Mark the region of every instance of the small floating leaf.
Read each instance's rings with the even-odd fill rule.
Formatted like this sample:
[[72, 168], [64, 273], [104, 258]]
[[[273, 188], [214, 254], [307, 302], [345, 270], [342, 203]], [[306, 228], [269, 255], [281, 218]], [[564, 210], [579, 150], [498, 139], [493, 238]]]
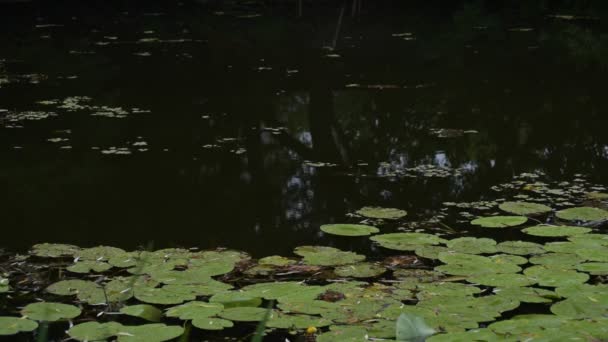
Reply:
[[94, 322], [87, 322], [76, 325], [69, 329], [68, 334], [73, 339], [80, 341], [104, 341], [114, 336], [119, 332], [123, 325], [115, 322], [102, 323]]
[[370, 207], [363, 207], [355, 213], [368, 218], [378, 219], [395, 220], [405, 217], [408, 213], [406, 211], [394, 208]]
[[166, 312], [166, 316], [171, 317], [177, 317], [183, 320], [191, 320], [197, 318], [205, 318], [209, 317], [214, 316], [223, 311], [224, 307], [221, 303], [210, 303], [198, 301], [194, 301], [178, 306], [172, 307]]
[[192, 325], [197, 328], [204, 330], [222, 330], [225, 328], [229, 328], [234, 326], [232, 321], [219, 318], [211, 318], [207, 317], [205, 318], [196, 318], [192, 320]]
[[524, 232], [530, 235], [548, 237], [553, 237], [570, 236], [584, 234], [592, 231], [592, 229], [584, 227], [568, 226], [536, 225], [538, 226], [529, 227], [522, 230]]
[[34, 321], [28, 319], [15, 317], [0, 317], [0, 336], [4, 336], [13, 335], [17, 334], [21, 332], [29, 332], [33, 331], [38, 328], [38, 323]]
[[32, 251], [30, 253], [36, 256], [43, 257], [48, 257], [55, 258], [59, 257], [72, 256], [80, 250], [80, 248], [76, 246], [64, 244], [59, 244], [44, 243], [40, 244], [37, 244], [32, 247]]
[[388, 234], [384, 234], [372, 236], [370, 239], [376, 242], [382, 246], [389, 249], [405, 251], [410, 251], [424, 245], [436, 245], [447, 241], [435, 235], [424, 233], [390, 233]]
[[527, 217], [521, 216], [492, 216], [488, 217], [484, 217], [473, 220], [470, 224], [477, 225], [487, 228], [503, 228], [517, 226], [523, 224], [528, 220]]
[[184, 331], [184, 328], [177, 326], [168, 326], [164, 324], [146, 324], [139, 326], [122, 326], [116, 335], [118, 336], [118, 342], [160, 342], [172, 340], [182, 335]]
[[367, 236], [379, 232], [378, 228], [366, 225], [356, 224], [332, 224], [328, 225], [322, 225], [321, 230], [326, 233], [334, 235], [355, 237], [358, 236]]
[[138, 305], [126, 306], [120, 309], [121, 313], [132, 316], [137, 317], [153, 322], [159, 322], [162, 316], [162, 311], [154, 306], [146, 304], [142, 304]]
[[586, 274], [577, 272], [573, 270], [555, 268], [538, 265], [527, 268], [524, 270], [524, 274], [531, 278], [536, 280], [540, 286], [555, 287], [559, 287], [586, 282], [590, 277]]
[[546, 253], [542, 245], [536, 243], [525, 241], [505, 241], [497, 244], [497, 250], [504, 253], [518, 255], [528, 255], [541, 254]]
[[44, 302], [39, 303], [28, 304], [21, 312], [22, 316], [38, 321], [44, 321], [51, 322], [75, 318], [81, 314], [81, 310], [77, 307], [70, 305], [60, 303]]
[[284, 266], [291, 265], [296, 263], [296, 261], [290, 259], [285, 257], [274, 255], [276, 256], [272, 256], [264, 257], [257, 262], [261, 265], [282, 266]]
[[602, 209], [591, 207], [576, 207], [558, 211], [556, 214], [557, 217], [564, 220], [573, 221], [597, 221], [601, 220], [608, 219], [608, 211]]
[[504, 211], [512, 214], [524, 216], [533, 215], [543, 214], [551, 211], [552, 209], [545, 205], [536, 203], [522, 202], [504, 202], [499, 205], [499, 208]]
[[488, 254], [496, 252], [496, 241], [492, 239], [486, 238], [465, 237], [461, 237], [448, 241], [447, 245], [449, 249], [458, 252], [473, 254]]
[[365, 260], [365, 256], [350, 252], [342, 251], [336, 248], [320, 246], [304, 246], [295, 248], [294, 253], [304, 257], [304, 262], [309, 265], [328, 266], [335, 266], [351, 264]]
[[379, 265], [371, 263], [357, 263], [359, 264], [348, 265], [342, 266], [335, 269], [336, 274], [342, 277], [346, 277], [365, 278], [376, 277], [386, 272], [385, 268]]

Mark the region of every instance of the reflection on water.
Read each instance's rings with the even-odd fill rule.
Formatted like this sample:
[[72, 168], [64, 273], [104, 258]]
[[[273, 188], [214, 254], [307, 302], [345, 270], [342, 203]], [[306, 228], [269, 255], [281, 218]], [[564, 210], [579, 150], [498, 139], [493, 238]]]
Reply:
[[556, 178], [581, 172], [605, 182], [608, 169], [607, 101], [603, 85], [608, 57], [605, 9], [586, 7], [543, 7], [532, 1], [520, 6], [468, 1], [440, 11], [429, 5], [370, 4], [359, 16], [345, 19], [335, 50], [330, 51], [338, 11], [327, 4], [312, 10], [296, 21], [290, 8], [230, 7], [220, 10], [192, 3], [173, 6], [150, 3], [147, 8], [76, 7], [64, 12], [39, 4], [2, 4], [0, 40], [0, 147], [2, 194], [0, 198], [9, 249], [22, 249], [40, 241], [76, 243], [85, 246], [105, 243], [130, 248], [150, 240], [161, 246], [235, 247], [260, 255], [288, 253], [296, 246], [309, 243], [340, 244], [319, 232], [319, 224], [340, 221], [364, 204], [405, 208], [418, 217], [430, 217], [442, 202], [482, 198], [490, 186], [526, 171], [542, 171]]

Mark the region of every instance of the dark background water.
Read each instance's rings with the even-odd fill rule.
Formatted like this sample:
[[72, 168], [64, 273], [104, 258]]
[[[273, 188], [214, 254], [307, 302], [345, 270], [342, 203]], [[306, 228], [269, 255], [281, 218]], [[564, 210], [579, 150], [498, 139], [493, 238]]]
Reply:
[[[608, 62], [607, 7], [602, 1], [455, 1], [446, 6], [444, 1], [366, 1], [358, 14], [346, 3], [340, 31], [336, 34], [342, 2], [305, 3], [302, 17], [297, 16], [295, 3], [156, 2], [58, 1], [0, 3], [0, 110], [0, 166], [1, 248], [23, 251], [36, 242], [64, 242], [87, 246], [103, 244], [133, 248], [152, 240], [156, 246], [234, 247], [257, 255], [286, 254], [298, 245], [342, 243], [319, 232], [319, 224], [346, 221], [346, 214], [366, 204], [408, 209], [413, 219], [449, 201], [477, 200], [487, 195], [489, 187], [524, 171], [542, 171], [557, 179], [584, 172], [599, 182], [608, 182], [608, 100], [606, 86]], [[462, 174], [445, 178], [391, 177], [387, 169], [399, 170], [426, 164], [458, 168]], [[36, 102], [75, 96], [89, 96], [92, 108], [73, 111]], [[90, 115], [104, 110], [101, 106], [145, 109], [148, 113], [130, 113], [123, 119]], [[429, 133], [432, 128], [472, 129], [479, 133], [441, 139]], [[58, 115], [39, 120], [17, 120], [15, 115], [29, 111], [52, 111]], [[129, 147], [130, 155], [103, 154], [109, 147]], [[313, 167], [305, 161], [335, 163], [337, 167]], [[576, 15], [575, 19], [553, 15]]]

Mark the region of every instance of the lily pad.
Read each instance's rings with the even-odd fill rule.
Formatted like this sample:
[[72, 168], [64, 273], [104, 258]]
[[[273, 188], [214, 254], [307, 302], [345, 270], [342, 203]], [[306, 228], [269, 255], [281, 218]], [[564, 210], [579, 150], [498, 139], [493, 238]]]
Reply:
[[77, 307], [70, 305], [60, 303], [44, 302], [33, 303], [26, 306], [22, 309], [21, 313], [23, 316], [33, 320], [40, 321], [54, 322], [55, 321], [66, 320], [74, 318], [81, 314], [81, 310]]
[[104, 341], [116, 335], [120, 330], [123, 326], [121, 324], [114, 322], [103, 323], [93, 322], [86, 322], [74, 326], [69, 329], [68, 334], [71, 338], [80, 341]]
[[111, 258], [126, 254], [126, 252], [119, 248], [107, 246], [99, 246], [97, 247], [88, 248], [80, 250], [74, 254], [75, 257], [83, 260], [94, 261], [106, 261]]
[[492, 239], [486, 238], [465, 237], [461, 237], [448, 241], [447, 245], [449, 249], [457, 252], [473, 254], [490, 254], [496, 252], [496, 241]]
[[608, 263], [604, 262], [592, 262], [588, 263], [584, 263], [577, 265], [576, 269], [579, 271], [588, 273], [594, 275], [608, 275]]
[[289, 265], [297, 263], [296, 262], [296, 261], [280, 256], [278, 256], [274, 255], [276, 256], [271, 256], [265, 257], [259, 260], [257, 264], [263, 265], [278, 266], [280, 267]]
[[404, 217], [407, 215], [407, 211], [402, 210], [394, 208], [370, 207], [364, 207], [359, 210], [355, 213], [368, 218], [379, 219], [392, 220], [396, 220]]
[[294, 253], [303, 257], [304, 257], [304, 262], [309, 265], [326, 266], [336, 266], [352, 264], [365, 260], [365, 256], [352, 252], [342, 251], [336, 248], [320, 246], [302, 246], [295, 249]]
[[186, 301], [194, 300], [196, 296], [190, 293], [182, 293], [170, 291], [166, 289], [162, 288], [135, 288], [135, 298], [145, 303], [167, 305], [180, 304]]
[[555, 292], [544, 289], [529, 287], [523, 287], [518, 286], [512, 287], [498, 288], [494, 290], [494, 293], [499, 296], [503, 296], [517, 300], [521, 302], [532, 303], [551, 303], [554, 299], [559, 297]]
[[258, 297], [270, 300], [276, 299], [294, 293], [306, 291], [312, 291], [318, 294], [324, 291], [320, 286], [305, 286], [298, 282], [272, 282], [270, 283], [262, 283], [246, 286], [241, 289], [242, 292], [252, 297]]
[[488, 217], [484, 217], [473, 220], [470, 224], [477, 225], [487, 228], [502, 228], [518, 226], [523, 224], [528, 221], [527, 217], [521, 216], [492, 216]]
[[404, 251], [412, 251], [421, 246], [426, 245], [436, 245], [447, 242], [447, 241], [435, 235], [424, 233], [391, 233], [387, 234], [383, 234], [373, 236], [369, 239], [378, 243], [383, 247], [390, 249]]
[[331, 224], [329, 225], [322, 225], [321, 230], [326, 233], [334, 235], [355, 237], [358, 236], [366, 236], [380, 232], [378, 228], [366, 225], [356, 224]]
[[151, 322], [160, 322], [162, 315], [162, 311], [154, 306], [146, 304], [142, 304], [138, 305], [126, 306], [120, 309], [120, 312], [127, 315], [141, 318]]
[[575, 254], [563, 253], [545, 253], [547, 254], [538, 255], [534, 256], [529, 259], [530, 263], [540, 265], [550, 266], [548, 267], [554, 266], [560, 268], [570, 268], [574, 269], [576, 265], [584, 261], [584, 259]]
[[439, 259], [448, 265], [442, 265], [435, 268], [435, 270], [444, 273], [454, 275], [468, 276], [488, 274], [511, 273], [517, 273], [522, 269], [515, 264], [507, 263], [503, 263], [490, 258], [481, 256], [461, 253], [441, 253]]
[[470, 277], [467, 277], [467, 281], [475, 284], [479, 284], [487, 286], [498, 287], [519, 287], [528, 286], [536, 283], [536, 281], [524, 275], [520, 274], [486, 274], [484, 275], [478, 275]]
[[177, 326], [167, 326], [166, 324], [147, 324], [139, 326], [122, 326], [116, 335], [118, 336], [118, 342], [160, 342], [172, 340], [180, 336], [184, 333], [184, 328]]
[[228, 291], [214, 294], [209, 300], [210, 303], [218, 303], [222, 304], [225, 308], [240, 307], [258, 307], [262, 303], [262, 299], [260, 297], [251, 295], [251, 294], [238, 291]]
[[500, 209], [511, 214], [519, 215], [523, 216], [544, 214], [549, 212], [553, 209], [545, 205], [536, 203], [522, 202], [504, 202], [499, 205]]
[[74, 264], [66, 268], [68, 271], [76, 273], [86, 273], [95, 272], [99, 273], [104, 272], [112, 268], [112, 266], [107, 263], [103, 262], [93, 261], [79, 261]]
[[21, 332], [32, 332], [38, 328], [38, 323], [34, 321], [28, 319], [15, 317], [0, 317], [0, 336], [4, 336], [13, 335], [17, 334]]
[[537, 265], [528, 268], [524, 270], [524, 274], [531, 278], [536, 280], [540, 286], [555, 287], [560, 287], [575, 284], [585, 283], [590, 277], [586, 274], [577, 272], [573, 270], [556, 268]]
[[193, 301], [179, 306], [173, 307], [167, 310], [166, 316], [171, 317], [177, 317], [183, 320], [191, 320], [197, 318], [205, 318], [209, 317], [214, 316], [223, 311], [224, 307], [221, 303], [210, 303], [198, 301]]
[[271, 317], [267, 323], [267, 326], [271, 328], [290, 329], [305, 329], [312, 326], [318, 328], [328, 326], [332, 324], [332, 321], [322, 318], [314, 316], [304, 315], [298, 314], [294, 315], [290, 314], [279, 314], [277, 313]]
[[583, 294], [575, 295], [555, 304], [551, 306], [551, 311], [558, 316], [573, 319], [595, 319], [608, 316], [608, 293], [604, 293], [602, 294], [598, 294], [591, 296]]
[[584, 249], [579, 249], [575, 251], [577, 255], [589, 261], [604, 262], [608, 262], [608, 246], [589, 246]]
[[47, 257], [54, 258], [61, 257], [72, 256], [80, 250], [80, 248], [74, 245], [62, 244], [43, 243], [41, 244], [37, 244], [32, 247], [31, 254], [40, 257]]
[[385, 268], [379, 265], [371, 263], [359, 263], [357, 264], [349, 265], [338, 267], [334, 270], [337, 275], [343, 277], [368, 278], [372, 277], [376, 277], [386, 272]]
[[601, 220], [608, 219], [608, 211], [602, 209], [591, 207], [576, 207], [558, 211], [556, 214], [557, 217], [564, 220], [573, 221], [597, 221]]
[[533, 255], [546, 253], [542, 245], [536, 243], [525, 241], [505, 241], [497, 244], [497, 250], [504, 253], [508, 254], [517, 255]]
[[219, 318], [212, 318], [206, 317], [204, 318], [196, 318], [192, 320], [192, 325], [197, 328], [204, 330], [222, 330], [225, 328], [229, 328], [234, 326], [232, 321]]
[[211, 296], [232, 289], [232, 285], [220, 282], [213, 279], [210, 279], [209, 281], [203, 284], [187, 285], [167, 285], [163, 286], [164, 289], [170, 292], [186, 293], [191, 294], [197, 296]]
[[220, 317], [231, 321], [246, 322], [256, 322], [261, 321], [265, 317], [267, 309], [263, 308], [253, 307], [236, 307], [232, 308], [229, 308], [220, 313]]
[[529, 227], [522, 230], [524, 232], [530, 235], [546, 237], [557, 237], [578, 235], [587, 233], [593, 230], [585, 227], [567, 226], [538, 225], [537, 226]]

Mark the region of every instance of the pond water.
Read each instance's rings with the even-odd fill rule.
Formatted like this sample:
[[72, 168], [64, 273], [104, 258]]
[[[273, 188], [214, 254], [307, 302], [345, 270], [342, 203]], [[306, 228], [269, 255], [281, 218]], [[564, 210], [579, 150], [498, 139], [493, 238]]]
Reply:
[[[106, 245], [132, 250], [145, 246], [155, 249], [174, 247], [209, 249], [223, 247], [243, 251], [257, 258], [273, 255], [293, 255], [294, 248], [304, 245], [330, 246], [362, 253], [375, 260], [395, 254], [363, 238], [350, 239], [325, 233], [318, 228], [325, 224], [363, 221], [352, 214], [366, 205], [407, 210], [405, 220], [380, 222], [383, 234], [395, 231], [435, 231], [451, 237], [474, 234], [502, 241], [521, 238], [522, 234], [471, 227], [468, 216], [452, 209], [465, 202], [490, 201], [507, 195], [514, 178], [531, 183], [539, 179], [562, 188], [578, 187], [579, 193], [608, 191], [608, 100], [605, 83], [608, 78], [608, 9], [605, 3], [591, 1], [579, 6], [554, 2], [491, 2], [391, 1], [363, 2], [361, 10], [329, 1], [305, 5], [299, 17], [296, 4], [226, 3], [207, 1], [121, 3], [63, 1], [58, 3], [0, 1], [0, 206], [2, 233], [0, 249], [19, 254], [42, 242], [74, 244], [83, 247]], [[549, 203], [554, 210], [580, 204], [558, 190], [526, 185], [530, 189], [565, 197]], [[471, 206], [475, 211], [487, 204], [477, 203]], [[595, 207], [608, 208], [605, 199]], [[535, 306], [518, 312], [537, 312]]]

